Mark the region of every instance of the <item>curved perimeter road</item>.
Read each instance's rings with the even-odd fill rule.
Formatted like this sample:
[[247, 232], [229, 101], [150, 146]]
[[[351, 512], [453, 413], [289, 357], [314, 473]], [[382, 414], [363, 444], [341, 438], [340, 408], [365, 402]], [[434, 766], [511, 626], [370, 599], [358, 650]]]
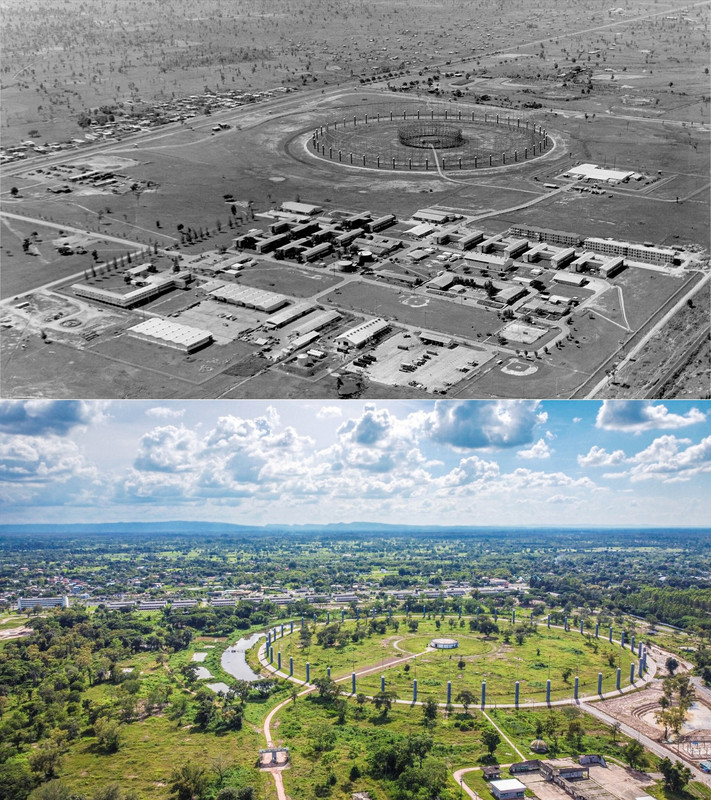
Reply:
[[[609, 725], [614, 725], [617, 720], [593, 706], [593, 702], [617, 697], [621, 694], [637, 690], [653, 681], [658, 667], [650, 648], [648, 652], [649, 658], [649, 669], [640, 682], [625, 687], [621, 690], [580, 698], [577, 704], [582, 709]], [[316, 687], [275, 668], [266, 658], [266, 642], [259, 647], [258, 658], [261, 665], [269, 673], [304, 687], [296, 696], [302, 697], [315, 691]], [[638, 739], [650, 750], [661, 757], [674, 757], [674, 752], [642, 734], [622, 722], [620, 728], [628, 737]], [[419, 653], [411, 654], [357, 670], [356, 677], [388, 669], [432, 651], [431, 647]], [[275, 746], [272, 734], [272, 722], [275, 716], [293, 700], [289, 698], [280, 703], [271, 710], [264, 721], [263, 732], [268, 747]], [[491, 726], [495, 728], [502, 738], [522, 760], [526, 758], [506, 733], [494, 721], [486, 712], [485, 707], [480, 710]], [[480, 768], [473, 767], [460, 769], [453, 773], [453, 778], [473, 800], [480, 800], [480, 796], [463, 783], [463, 775]], [[265, 770], [271, 773], [274, 780], [279, 800], [290, 800], [284, 789], [282, 775], [282, 768], [273, 768]], [[577, 702], [571, 698], [549, 702], [540, 701], [517, 706], [524, 710], [529, 708], [573, 705]], [[707, 785], [711, 785], [711, 779], [691, 764], [685, 761], [691, 769], [694, 778]], [[423, 705], [423, 701], [398, 700], [394, 702], [401, 705]], [[515, 703], [496, 704], [494, 708], [516, 708]], [[350, 674], [335, 679], [335, 683], [343, 683], [350, 679]], [[454, 703], [453, 708], [464, 708], [461, 704]], [[446, 703], [437, 703], [441, 707], [446, 707]], [[562, 626], [551, 626], [561, 630]], [[395, 639], [395, 646], [401, 640]]]

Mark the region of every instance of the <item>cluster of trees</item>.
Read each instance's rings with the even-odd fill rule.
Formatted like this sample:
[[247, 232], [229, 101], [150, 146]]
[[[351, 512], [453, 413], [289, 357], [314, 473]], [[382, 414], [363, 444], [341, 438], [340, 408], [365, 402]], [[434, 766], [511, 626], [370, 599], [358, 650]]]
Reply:
[[[193, 685], [194, 670], [160, 672], [160, 680], [142, 678], [121, 668], [121, 662], [139, 652], [153, 652], [159, 668], [169, 654], [188, 648], [197, 630], [215, 629], [224, 609], [209, 609], [216, 613], [206, 620], [202, 615], [166, 614], [150, 617], [132, 612], [110, 611], [100, 607], [92, 615], [80, 608], [61, 610], [28, 621], [33, 634], [5, 643], [0, 652], [0, 797], [10, 800], [25, 800], [32, 791], [34, 800], [70, 800], [61, 781], [57, 783], [67, 753], [76, 741], [88, 739], [98, 753], [112, 754], [120, 750], [127, 725], [163, 713], [178, 724], [192, 723], [198, 731], [228, 732], [241, 729], [245, 704], [250, 699], [263, 699], [275, 690], [275, 682], [267, 679], [251, 683], [237, 681], [227, 694], [217, 694], [203, 687], [189, 694], [183, 687]], [[105, 683], [112, 688], [98, 700], [88, 692], [89, 688]], [[132, 800], [118, 793], [84, 800]]]

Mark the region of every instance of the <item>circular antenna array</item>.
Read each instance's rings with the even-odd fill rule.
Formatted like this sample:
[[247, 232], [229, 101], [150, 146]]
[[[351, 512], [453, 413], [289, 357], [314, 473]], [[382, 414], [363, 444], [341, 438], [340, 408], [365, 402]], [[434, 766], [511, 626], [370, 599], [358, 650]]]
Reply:
[[463, 146], [465, 141], [461, 127], [438, 121], [420, 122], [403, 125], [398, 128], [399, 142], [407, 147], [422, 148], [450, 149]]

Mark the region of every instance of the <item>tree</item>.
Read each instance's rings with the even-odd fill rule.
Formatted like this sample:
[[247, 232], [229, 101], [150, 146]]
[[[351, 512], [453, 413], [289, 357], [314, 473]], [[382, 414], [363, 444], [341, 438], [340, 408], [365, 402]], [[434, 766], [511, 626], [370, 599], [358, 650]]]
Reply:
[[114, 753], [118, 751], [121, 743], [121, 726], [117, 721], [104, 717], [99, 717], [94, 724], [94, 730], [97, 742], [97, 746], [103, 753]]
[[564, 682], [567, 683], [572, 674], [572, 669], [568, 667], [567, 667], [562, 670], [561, 675]]
[[18, 188], [14, 186], [13, 186], [10, 191], [11, 196], [14, 198], [18, 196], [19, 192]]
[[373, 702], [376, 708], [380, 711], [383, 718], [387, 718], [389, 711], [391, 710], [392, 704], [397, 698], [397, 694], [395, 692], [388, 690], [380, 692], [373, 697]]
[[659, 761], [659, 770], [663, 775], [665, 788], [675, 792], [681, 792], [691, 780], [692, 774], [689, 768], [685, 766], [679, 761], [673, 762], [667, 757]]
[[170, 789], [176, 800], [202, 800], [205, 796], [209, 787], [210, 781], [205, 768], [191, 762], [187, 762], [180, 767], [174, 770], [171, 777]]
[[428, 727], [433, 727], [436, 723], [438, 708], [437, 703], [432, 699], [428, 699], [422, 706], [424, 724]]
[[625, 757], [632, 768], [635, 768], [641, 765], [644, 761], [645, 753], [643, 745], [638, 740], [631, 740], [626, 746], [623, 751]]
[[61, 780], [55, 779], [44, 783], [29, 794], [29, 800], [72, 800], [76, 796], [71, 793], [69, 789]]
[[319, 697], [330, 702], [336, 698], [340, 692], [338, 685], [330, 678], [326, 676], [316, 678], [313, 682], [318, 691]]
[[679, 666], [678, 660], [672, 656], [671, 656], [666, 659], [665, 664], [668, 673], [673, 676], [676, 670]]
[[42, 780], [45, 780], [56, 777], [60, 769], [62, 760], [61, 752], [58, 743], [51, 739], [47, 739], [40, 744], [36, 750], [29, 755], [28, 759], [29, 765], [33, 773], [37, 774]]
[[357, 764], [353, 764], [350, 771], [349, 776], [349, 781], [353, 782], [359, 779], [362, 774], [360, 769]]
[[469, 707], [477, 702], [478, 698], [473, 692], [467, 689], [464, 689], [459, 692], [455, 698], [455, 700], [463, 706], [466, 715]]
[[498, 732], [492, 728], [487, 728], [482, 731], [481, 738], [482, 743], [486, 748], [489, 755], [491, 757], [501, 741], [501, 738]]
[[92, 800], [139, 800], [138, 794], [132, 790], [125, 790], [117, 783], [112, 783], [99, 789], [92, 796]]

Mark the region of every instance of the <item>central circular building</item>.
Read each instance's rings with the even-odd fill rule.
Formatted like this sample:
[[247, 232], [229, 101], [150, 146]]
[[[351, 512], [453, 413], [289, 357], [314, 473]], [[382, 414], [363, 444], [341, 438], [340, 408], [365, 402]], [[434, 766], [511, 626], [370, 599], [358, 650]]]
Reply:
[[457, 649], [459, 644], [457, 639], [449, 638], [435, 638], [430, 641], [429, 646], [436, 649]]

